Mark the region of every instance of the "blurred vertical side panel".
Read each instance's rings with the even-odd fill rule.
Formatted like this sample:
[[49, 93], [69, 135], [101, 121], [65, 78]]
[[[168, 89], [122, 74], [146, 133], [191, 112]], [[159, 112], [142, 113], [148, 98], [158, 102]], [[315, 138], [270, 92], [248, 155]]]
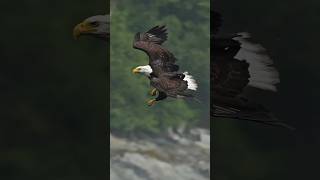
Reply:
[[[319, 43], [315, 38], [319, 36], [320, 25], [319, 20], [320, 12], [320, 1], [300, 1], [295, 2], [288, 0], [281, 1], [271, 0], [263, 0], [259, 1], [251, 0], [236, 1], [232, 0], [215, 1], [212, 7], [223, 16], [223, 22], [218, 35], [224, 38], [237, 33], [238, 37], [232, 39], [237, 40], [241, 47], [235, 52], [229, 51], [234, 48], [229, 43], [215, 43], [217, 54], [224, 52], [225, 60], [248, 63], [247, 67], [250, 77], [248, 84], [237, 96], [249, 102], [242, 105], [233, 100], [233, 104], [224, 102], [227, 106], [237, 108], [237, 116], [241, 118], [241, 111], [246, 113], [244, 117], [248, 120], [254, 115], [258, 115], [255, 121], [241, 121], [234, 118], [214, 118], [214, 179], [224, 180], [231, 179], [262, 180], [279, 179], [283, 180], [314, 179], [319, 179], [319, 153], [320, 149], [319, 132], [319, 93], [320, 88], [319, 53]], [[232, 73], [237, 76], [236, 82], [241, 83], [241, 73]], [[243, 109], [248, 103], [252, 105], [247, 112]], [[267, 115], [273, 115], [268, 117], [261, 121], [261, 117]], [[226, 51], [233, 53], [228, 57]], [[232, 76], [228, 76], [231, 83]], [[216, 92], [213, 97], [218, 97]], [[263, 87], [258, 84], [267, 85]], [[228, 93], [233, 91], [224, 91]]]
[[[163, 0], [159, 1], [141, 0], [111, 0], [111, 18], [110, 61], [110, 180], [210, 180], [210, 175], [210, 56], [210, 0]], [[160, 62], [168, 62], [167, 76], [156, 70], [157, 63], [149, 63], [149, 57]], [[151, 85], [150, 82], [158, 78], [162, 78], [161, 83]], [[177, 85], [171, 82], [176, 82], [182, 90], [177, 90]], [[170, 97], [159, 100], [166, 95]], [[164, 86], [171, 87], [170, 91]], [[182, 98], [172, 98], [177, 96]]]
[[109, 54], [105, 52], [109, 47], [105, 37], [107, 28], [106, 15], [109, 11], [109, 2], [104, 0], [76, 1], [61, 1], [38, 0], [34, 1], [0, 1], [1, 26], [6, 28], [1, 28], [0, 53], [0, 97], [1, 101], [0, 106], [0, 179], [32, 179], [36, 180], [51, 179], [69, 180], [92, 179], [106, 179], [106, 165], [108, 144], [106, 140], [106, 121], [108, 106], [108, 60]]

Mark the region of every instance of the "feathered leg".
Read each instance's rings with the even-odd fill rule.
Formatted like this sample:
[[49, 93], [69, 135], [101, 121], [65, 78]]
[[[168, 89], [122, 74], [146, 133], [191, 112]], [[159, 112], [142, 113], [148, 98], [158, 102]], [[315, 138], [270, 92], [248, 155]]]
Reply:
[[158, 101], [160, 101], [167, 98], [167, 94], [163, 92], [157, 91], [159, 92], [158, 96], [154, 99], [152, 99], [147, 102], [148, 106], [152, 106]]

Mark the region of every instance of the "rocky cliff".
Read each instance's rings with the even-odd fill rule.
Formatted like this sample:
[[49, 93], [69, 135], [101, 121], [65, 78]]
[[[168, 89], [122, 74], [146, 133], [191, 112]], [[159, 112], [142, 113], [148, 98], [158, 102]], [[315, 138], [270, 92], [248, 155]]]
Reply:
[[154, 138], [156, 137], [134, 138], [122, 138], [110, 135], [111, 150], [110, 151], [110, 179], [113, 180], [210, 180], [210, 135], [209, 131], [202, 129], [192, 129], [189, 133], [182, 135], [176, 134], [171, 131], [168, 132], [168, 137]]

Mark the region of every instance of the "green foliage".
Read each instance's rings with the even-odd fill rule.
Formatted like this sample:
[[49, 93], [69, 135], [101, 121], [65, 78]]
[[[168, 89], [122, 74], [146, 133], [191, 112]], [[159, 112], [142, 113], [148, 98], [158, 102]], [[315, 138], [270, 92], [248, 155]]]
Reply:
[[[209, 86], [209, 50], [210, 46], [209, 35], [210, 28], [209, 19], [209, 12], [210, 8], [208, 0], [189, 0], [187, 1], [177, 0], [155, 1], [121, 0], [119, 1], [111, 2], [113, 9], [111, 9], [111, 48], [110, 52], [111, 56], [110, 60], [111, 70], [111, 95], [110, 124], [112, 129], [126, 132], [135, 131], [147, 131], [156, 133], [161, 131], [169, 126], [176, 126], [183, 122], [189, 125], [202, 121], [207, 121], [209, 124]], [[148, 57], [144, 52], [133, 49], [132, 46], [133, 37], [135, 33], [145, 31], [156, 25], [166, 25], [168, 29], [169, 35], [168, 41], [163, 44], [174, 53], [177, 58], [182, 71], [187, 71], [195, 77], [199, 84], [199, 91], [198, 98], [201, 102], [190, 100], [176, 100], [168, 99], [159, 103], [152, 107], [146, 106], [146, 101], [151, 98], [148, 93], [151, 89], [148, 79], [140, 75], [132, 75], [131, 70], [136, 66], [148, 64]]]

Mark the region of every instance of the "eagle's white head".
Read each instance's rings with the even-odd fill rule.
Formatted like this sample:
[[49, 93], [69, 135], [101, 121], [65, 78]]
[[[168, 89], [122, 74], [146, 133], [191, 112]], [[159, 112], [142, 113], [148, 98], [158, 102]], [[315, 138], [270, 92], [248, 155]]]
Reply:
[[97, 16], [93, 16], [86, 19], [82, 22], [75, 26], [73, 33], [74, 38], [77, 39], [82, 35], [91, 35], [98, 38], [106, 40], [109, 38], [110, 34], [110, 29], [109, 31], [110, 25], [110, 19], [109, 15], [95, 15]]
[[136, 74], [142, 74], [148, 77], [150, 77], [151, 72], [152, 74], [152, 68], [148, 65], [144, 65], [146, 66], [139, 66], [133, 69], [132, 72]]

